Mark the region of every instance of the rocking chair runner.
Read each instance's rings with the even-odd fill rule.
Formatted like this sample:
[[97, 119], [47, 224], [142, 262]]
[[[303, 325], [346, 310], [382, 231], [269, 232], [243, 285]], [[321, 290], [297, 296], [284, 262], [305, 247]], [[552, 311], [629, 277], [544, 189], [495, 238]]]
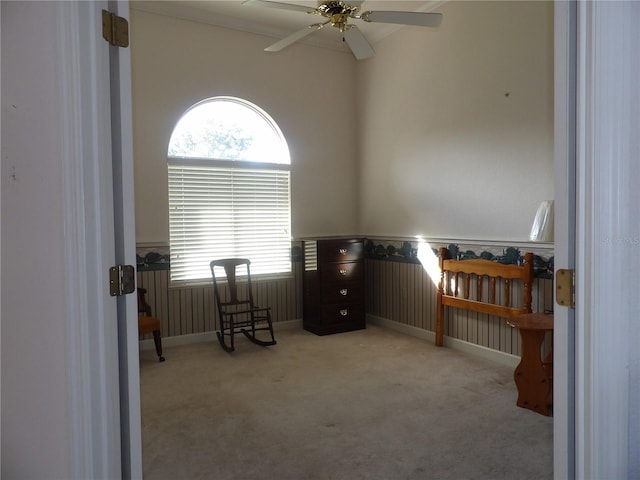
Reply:
[[[256, 306], [253, 299], [249, 259], [231, 258], [211, 261], [210, 266], [213, 279], [215, 297], [220, 321], [220, 330], [216, 332], [219, 341], [223, 349], [228, 352], [235, 351], [234, 340], [235, 333], [241, 332], [250, 340], [259, 346], [271, 346], [277, 343], [274, 336], [270, 308]], [[219, 284], [220, 278], [220, 268], [224, 268], [228, 290], [228, 301], [223, 301], [222, 288]], [[237, 287], [237, 274], [243, 274], [246, 270], [246, 289]], [[268, 331], [271, 338], [270, 340], [262, 340], [256, 337], [259, 331]], [[215, 274], [218, 267], [218, 276]], [[227, 344], [227, 336], [229, 340]]]

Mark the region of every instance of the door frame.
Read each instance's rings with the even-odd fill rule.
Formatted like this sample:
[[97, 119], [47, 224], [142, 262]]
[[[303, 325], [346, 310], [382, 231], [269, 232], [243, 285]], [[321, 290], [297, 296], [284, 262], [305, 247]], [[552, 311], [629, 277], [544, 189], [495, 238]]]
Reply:
[[[131, 49], [112, 46], [109, 48], [110, 66], [110, 97], [112, 144], [113, 206], [115, 249], [115, 264], [136, 266], [136, 260], [134, 175], [133, 154], [133, 142]], [[138, 324], [137, 297], [135, 293], [117, 297], [119, 378], [120, 396], [120, 426], [122, 473], [124, 478], [142, 478], [141, 427]], [[108, 0], [108, 11], [129, 21], [129, 0]]]
[[[554, 255], [556, 268], [575, 269], [576, 165], [576, 8], [575, 2], [561, 0], [554, 3], [554, 139], [554, 211]], [[560, 480], [575, 478], [575, 398], [574, 394], [575, 374], [575, 310], [554, 305], [554, 433], [554, 478]]]
[[[142, 478], [142, 470], [137, 323], [136, 295], [119, 298], [109, 295], [109, 268], [118, 263], [135, 263], [135, 224], [132, 209], [117, 212], [113, 195], [120, 195], [118, 207], [133, 200], [133, 179], [130, 51], [115, 53], [102, 37], [102, 10], [110, 7], [106, 0], [92, 2], [56, 2], [58, 33], [56, 37], [61, 95], [60, 115], [65, 161], [62, 174], [66, 181], [64, 196], [64, 222], [68, 235], [65, 280], [76, 287], [67, 289], [69, 349], [67, 353], [68, 361], [72, 456], [70, 460], [74, 478]], [[128, 0], [110, 4], [122, 16], [129, 18]], [[111, 72], [117, 65], [117, 95], [112, 92]]]
[[638, 459], [631, 455], [630, 439], [637, 436], [640, 426], [630, 421], [632, 417], [630, 405], [637, 404], [639, 394], [632, 389], [638, 363], [637, 344], [638, 335], [637, 320], [640, 304], [637, 286], [640, 282], [638, 259], [640, 204], [638, 156], [640, 148], [637, 126], [640, 122], [640, 99], [637, 88], [640, 81], [640, 61], [636, 48], [640, 41], [640, 4], [636, 2], [577, 2], [576, 146], [576, 292], [575, 431], [576, 478], [629, 478], [638, 474]]
[[113, 222], [108, 218], [114, 214], [105, 209], [112, 208], [111, 149], [109, 112], [100, 107], [109, 101], [108, 78], [108, 51], [98, 42], [99, 26], [94, 18], [100, 7], [92, 2], [57, 2], [59, 73], [62, 92], [61, 119], [65, 160], [63, 176], [66, 180], [64, 223], [68, 232], [66, 280], [75, 282], [76, 288], [68, 289], [69, 318], [67, 324], [69, 339], [68, 355], [72, 430], [72, 470], [75, 478], [119, 478], [121, 474], [118, 373], [117, 368], [117, 345], [116, 304], [109, 297], [105, 280], [108, 266], [113, 260]]
[[640, 206], [640, 169], [637, 161], [640, 149], [637, 127], [640, 122], [640, 96], [636, 88], [640, 81], [640, 61], [636, 48], [640, 41], [640, 5], [636, 2], [567, 2], [555, 1], [556, 107], [555, 153], [556, 159], [556, 268], [575, 268], [575, 310], [555, 307], [554, 407], [554, 477], [558, 479], [585, 478], [636, 478], [640, 472], [636, 441], [640, 436], [639, 415], [629, 407], [639, 401], [640, 360], [637, 353], [640, 331], [634, 323], [640, 310], [638, 254]]

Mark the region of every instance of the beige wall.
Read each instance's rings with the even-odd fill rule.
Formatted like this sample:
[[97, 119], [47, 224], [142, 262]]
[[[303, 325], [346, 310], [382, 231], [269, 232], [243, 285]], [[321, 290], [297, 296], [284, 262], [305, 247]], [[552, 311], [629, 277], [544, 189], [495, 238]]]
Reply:
[[233, 95], [249, 99], [270, 113], [286, 135], [292, 153], [292, 232], [294, 236], [346, 234], [409, 237], [419, 234], [440, 238], [510, 241], [526, 240], [539, 202], [553, 197], [553, 5], [549, 2], [453, 2], [442, 5], [443, 23], [439, 29], [403, 28], [375, 45], [376, 56], [358, 63], [348, 54], [297, 44], [275, 55], [262, 52], [270, 38], [132, 10], [133, 103], [137, 242], [168, 243], [166, 151], [171, 131], [182, 112], [201, 99], [217, 95]]
[[296, 44], [280, 54], [269, 54], [262, 51], [271, 38], [133, 10], [131, 14], [131, 30], [136, 210], [136, 233], [138, 242], [165, 243], [169, 241], [168, 228], [166, 154], [171, 131], [183, 112], [199, 100], [219, 95], [241, 96], [266, 110], [279, 125], [288, 141], [292, 160], [292, 232], [294, 236], [352, 233], [357, 221], [355, 155], [355, 100], [353, 94], [355, 79], [355, 64], [350, 54]]
[[553, 7], [549, 2], [455, 2], [446, 2], [438, 11], [444, 13], [443, 24], [437, 29], [404, 28], [376, 45], [376, 56], [358, 67], [360, 141], [359, 146], [361, 193], [361, 230], [368, 235], [425, 236], [459, 239], [526, 240], [539, 202], [553, 197]]

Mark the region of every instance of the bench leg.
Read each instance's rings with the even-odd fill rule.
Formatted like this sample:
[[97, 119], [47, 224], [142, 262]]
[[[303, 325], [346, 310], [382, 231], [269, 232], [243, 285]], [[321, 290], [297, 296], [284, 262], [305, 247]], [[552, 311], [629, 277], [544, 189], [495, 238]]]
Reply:
[[154, 344], [155, 344], [156, 352], [159, 358], [159, 362], [163, 362], [166, 360], [165, 359], [162, 354], [161, 334], [159, 330], [154, 330], [153, 332]]
[[547, 370], [543, 364], [541, 357], [541, 348], [544, 340], [545, 332], [541, 331], [528, 330], [520, 329], [522, 344], [521, 360], [514, 373], [514, 378], [518, 391], [517, 406], [529, 409], [546, 416], [551, 416], [550, 404], [552, 387], [552, 382]]

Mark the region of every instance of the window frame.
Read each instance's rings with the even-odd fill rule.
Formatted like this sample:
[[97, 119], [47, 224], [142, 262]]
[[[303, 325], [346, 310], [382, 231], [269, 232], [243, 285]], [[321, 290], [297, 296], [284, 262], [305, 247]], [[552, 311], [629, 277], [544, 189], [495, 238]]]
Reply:
[[[280, 162], [247, 160], [239, 158], [235, 159], [228, 159], [200, 157], [191, 157], [184, 155], [170, 155], [173, 137], [173, 132], [167, 150], [167, 157], [169, 224], [170, 269], [169, 287], [181, 287], [208, 284], [211, 280], [211, 273], [207, 262], [206, 268], [208, 274], [204, 275], [204, 267], [199, 267], [199, 277], [185, 277], [188, 266], [178, 272], [179, 278], [174, 276], [174, 246], [177, 242], [173, 237], [172, 211], [175, 207], [172, 197], [172, 168], [187, 168], [211, 169], [211, 174], [215, 175], [217, 170], [219, 174], [233, 176], [235, 171], [239, 173], [262, 170], [274, 172], [274, 182], [277, 182], [277, 172], [286, 172], [286, 226], [284, 235], [274, 234], [267, 238], [275, 237], [274, 246], [279, 253], [280, 265], [289, 265], [285, 270], [267, 272], [262, 272], [255, 266], [261, 264], [249, 255], [244, 255], [252, 260], [252, 277], [263, 279], [272, 278], [291, 278], [293, 274], [291, 226], [291, 161], [287, 142], [279, 127], [269, 114], [257, 106], [245, 100], [234, 97], [214, 97], [200, 101], [185, 111], [174, 127], [174, 133], [181, 121], [195, 108], [212, 101], [232, 102], [247, 108], [257, 114], [274, 131], [274, 138], [281, 142], [277, 147], [287, 154]], [[273, 199], [279, 203], [283, 199], [282, 190], [274, 186]], [[235, 236], [230, 245], [235, 252], [238, 247], [238, 236]], [[283, 236], [286, 236], [286, 257], [289, 261], [284, 261]], [[182, 228], [180, 235], [188, 237], [188, 228]], [[206, 181], [202, 184], [207, 188], [215, 187], [215, 181], [208, 185]], [[232, 207], [235, 218], [237, 218], [237, 211]], [[251, 198], [249, 194], [241, 202]], [[251, 241], [251, 235], [247, 235], [246, 239]], [[183, 170], [177, 175], [185, 175]], [[188, 246], [178, 251], [188, 250]], [[219, 258], [214, 256], [209, 261]], [[197, 248], [196, 241], [192, 247]], [[241, 180], [237, 184], [244, 185]], [[263, 254], [262, 258], [270, 256]], [[184, 195], [180, 198], [185, 199]]]

